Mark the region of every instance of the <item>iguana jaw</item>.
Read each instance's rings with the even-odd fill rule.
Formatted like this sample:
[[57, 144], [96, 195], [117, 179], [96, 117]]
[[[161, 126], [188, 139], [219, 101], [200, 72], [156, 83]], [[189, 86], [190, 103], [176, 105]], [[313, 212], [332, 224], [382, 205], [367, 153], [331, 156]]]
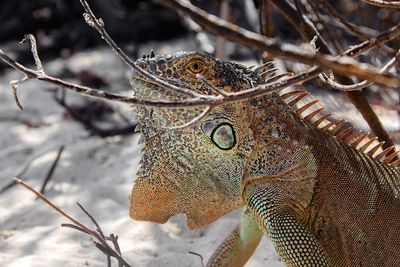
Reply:
[[[233, 195], [225, 195], [220, 192], [210, 193], [203, 195], [201, 191], [184, 193], [183, 189], [178, 188], [174, 185], [168, 183], [165, 177], [157, 177], [158, 182], [149, 177], [138, 177], [133, 185], [130, 198], [130, 207], [129, 214], [131, 218], [135, 220], [146, 221], [163, 224], [171, 217], [178, 214], [185, 214], [187, 217], [187, 224], [188, 228], [193, 229], [206, 226], [232, 210], [241, 207], [240, 198], [232, 199]], [[231, 201], [226, 201], [232, 197]]]
[[152, 187], [150, 182], [148, 178], [140, 177], [134, 182], [130, 197], [130, 205], [129, 214], [131, 218], [135, 220], [155, 222], [156, 223], [165, 223], [172, 216], [176, 214], [176, 205], [173, 205], [175, 194], [160, 184], [154, 182]]

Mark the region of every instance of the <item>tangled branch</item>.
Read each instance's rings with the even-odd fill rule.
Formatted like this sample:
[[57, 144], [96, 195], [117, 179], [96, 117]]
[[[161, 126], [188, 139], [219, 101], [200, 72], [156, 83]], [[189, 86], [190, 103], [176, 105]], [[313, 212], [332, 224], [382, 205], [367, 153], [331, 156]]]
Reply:
[[[271, 93], [290, 86], [300, 84], [314, 78], [327, 69], [319, 66], [312, 67], [306, 71], [284, 79], [267, 84], [263, 84], [253, 88], [239, 92], [213, 95], [202, 95], [195, 93], [188, 89], [175, 86], [160, 79], [138, 67], [115, 43], [109, 36], [104, 27], [104, 22], [100, 19], [96, 18], [85, 0], [80, 0], [86, 11], [85, 18], [89, 25], [96, 29], [116, 53], [131, 68], [160, 86], [165, 86], [169, 89], [185, 95], [190, 94], [191, 98], [175, 101], [144, 99], [119, 95], [68, 82], [46, 74], [41, 65], [34, 38], [31, 34], [22, 41], [29, 41], [36, 65], [37, 70], [30, 69], [10, 58], [0, 48], [0, 58], [9, 65], [25, 76], [20, 80], [11, 82], [12, 89], [18, 106], [20, 106], [16, 92], [17, 85], [32, 79], [40, 80], [88, 96], [135, 105], [161, 107], [172, 107], [215, 106], [230, 102], [247, 99]], [[298, 48], [285, 48], [275, 40], [250, 32], [216, 17], [210, 17], [203, 11], [183, 3], [182, 1], [165, 1], [165, 4], [176, 7], [180, 10], [190, 14], [195, 21], [207, 29], [243, 44], [265, 50], [277, 57], [290, 59], [314, 65], [320, 63], [323, 67], [330, 66], [335, 71], [350, 73], [361, 73], [361, 77], [367, 75], [366, 80], [384, 83], [389, 86], [394, 86], [398, 83], [398, 79], [388, 75], [362, 68], [346, 61], [346, 56], [354, 57], [390, 40], [397, 38], [400, 34], [400, 24], [374, 38], [353, 47], [334, 60], [332, 56], [320, 55], [311, 55], [298, 52]]]
[[[45, 196], [41, 193], [37, 191], [28, 184], [22, 180], [18, 178], [13, 178], [16, 182], [35, 194], [36, 196], [48, 205], [54, 210], [70, 221], [72, 223], [63, 223], [61, 227], [68, 227], [79, 231], [85, 234], [90, 236], [94, 239], [93, 242], [96, 247], [104, 253], [107, 257], [108, 266], [111, 266], [111, 257], [115, 258], [118, 262], [119, 266], [132, 267], [122, 256], [118, 243], [118, 236], [112, 234], [109, 236], [105, 236], [102, 230], [97, 222], [94, 218], [81, 204], [77, 203], [79, 207], [90, 219], [97, 228], [93, 230], [83, 224], [71, 215], [66, 212], [53, 203]], [[111, 241], [113, 246], [111, 246], [107, 241]]]
[[[371, 66], [364, 63], [362, 64], [350, 58], [342, 56], [338, 57], [322, 54], [307, 53], [303, 50], [295, 46], [281, 43], [275, 39], [269, 38], [247, 30], [236, 25], [223, 20], [213, 15], [209, 14], [203, 10], [181, 0], [155, 0], [155, 1], [172, 9], [177, 10], [188, 16], [197, 23], [204, 29], [214, 34], [222, 36], [231, 41], [239, 43], [246, 46], [256, 48], [262, 51], [266, 51], [273, 57], [304, 63], [310, 65], [319, 65], [325, 69], [330, 69], [335, 72], [346, 76], [351, 75], [390, 87], [398, 87], [400, 84], [399, 78], [386, 74], [381, 74]], [[400, 24], [393, 29], [394, 33], [390, 39], [397, 38], [400, 34]]]
[[[129, 97], [106, 92], [104, 91], [68, 82], [46, 74], [44, 71], [37, 71], [24, 66], [18, 62], [12, 59], [1, 50], [0, 51], [0, 58], [14, 69], [25, 75], [23, 79], [24, 81], [35, 79], [42, 81], [73, 91], [82, 95], [98, 98], [110, 101], [114, 101], [141, 106], [166, 107], [177, 107], [210, 106], [215, 106], [230, 102], [241, 100], [274, 92], [292, 85], [299, 84], [314, 78], [319, 74], [314, 67], [305, 72], [300, 73], [284, 80], [265, 85], [258, 86], [247, 90], [236, 93], [231, 93], [223, 97], [219, 96], [210, 95], [175, 101], [143, 99], [134, 97]], [[172, 87], [168, 89], [174, 90]]]

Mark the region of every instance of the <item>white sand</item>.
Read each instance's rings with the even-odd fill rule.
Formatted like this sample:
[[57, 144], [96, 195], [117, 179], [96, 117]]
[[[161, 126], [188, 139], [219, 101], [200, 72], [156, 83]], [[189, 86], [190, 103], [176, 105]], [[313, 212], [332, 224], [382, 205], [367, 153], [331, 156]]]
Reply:
[[[16, 108], [9, 90], [8, 81], [21, 77], [16, 72], [10, 72], [0, 78], [0, 188], [8, 183], [21, 169], [28, 160], [36, 155], [44, 154], [33, 161], [27, 172], [21, 177], [38, 190], [61, 144], [66, 147], [51, 181], [48, 186], [46, 195], [60, 207], [88, 225], [93, 226], [75, 203], [79, 202], [96, 218], [106, 234], [113, 233], [119, 235], [119, 241], [124, 257], [134, 266], [201, 266], [199, 257], [187, 253], [191, 251], [199, 253], [207, 260], [213, 251], [237, 223], [238, 213], [231, 214], [204, 228], [193, 231], [187, 230], [184, 216], [172, 217], [169, 222], [163, 225], [131, 220], [128, 216], [129, 194], [138, 166], [139, 151], [137, 146], [138, 134], [128, 136], [103, 139], [96, 137], [88, 137], [87, 131], [79, 124], [69, 119], [64, 119], [64, 110], [53, 101], [52, 94], [45, 89], [52, 88], [40, 82], [30, 82], [19, 87], [19, 96], [25, 110], [21, 112]], [[106, 266], [105, 256], [93, 246], [89, 237], [69, 228], [62, 228], [59, 224], [69, 222], [40, 201], [36, 200], [32, 193], [18, 185], [0, 195], [0, 266]], [[67, 61], [57, 60], [44, 66], [49, 73], [56, 74], [63, 64], [67, 64], [75, 71], [90, 68], [112, 82], [113, 88], [128, 89], [126, 69], [107, 48], [99, 51], [78, 54]], [[283, 266], [268, 240], [263, 240], [261, 245], [246, 266]], [[116, 107], [122, 110], [127, 116], [132, 117], [129, 107], [119, 103]], [[79, 100], [83, 97], [68, 94], [67, 101]], [[27, 127], [27, 122], [38, 127]]]

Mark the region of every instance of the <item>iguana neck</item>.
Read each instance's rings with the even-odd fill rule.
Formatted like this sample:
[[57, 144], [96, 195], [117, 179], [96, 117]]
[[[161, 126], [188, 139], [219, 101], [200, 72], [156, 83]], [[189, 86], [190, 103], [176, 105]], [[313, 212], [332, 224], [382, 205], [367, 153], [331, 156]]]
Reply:
[[250, 104], [256, 109], [251, 128], [256, 146], [272, 146], [278, 143], [285, 144], [289, 146], [293, 146], [298, 149], [298, 144], [302, 143], [309, 146], [310, 139], [306, 137], [314, 131], [297, 116], [294, 113], [284, 101], [276, 94], [266, 95], [261, 99], [250, 100]]

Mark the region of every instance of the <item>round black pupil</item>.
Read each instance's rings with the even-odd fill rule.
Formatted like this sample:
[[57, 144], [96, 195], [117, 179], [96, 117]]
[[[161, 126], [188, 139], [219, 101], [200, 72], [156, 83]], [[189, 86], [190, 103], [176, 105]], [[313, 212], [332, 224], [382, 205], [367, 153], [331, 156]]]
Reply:
[[193, 66], [194, 69], [197, 70], [199, 69], [199, 64], [197, 63], [196, 62]]

